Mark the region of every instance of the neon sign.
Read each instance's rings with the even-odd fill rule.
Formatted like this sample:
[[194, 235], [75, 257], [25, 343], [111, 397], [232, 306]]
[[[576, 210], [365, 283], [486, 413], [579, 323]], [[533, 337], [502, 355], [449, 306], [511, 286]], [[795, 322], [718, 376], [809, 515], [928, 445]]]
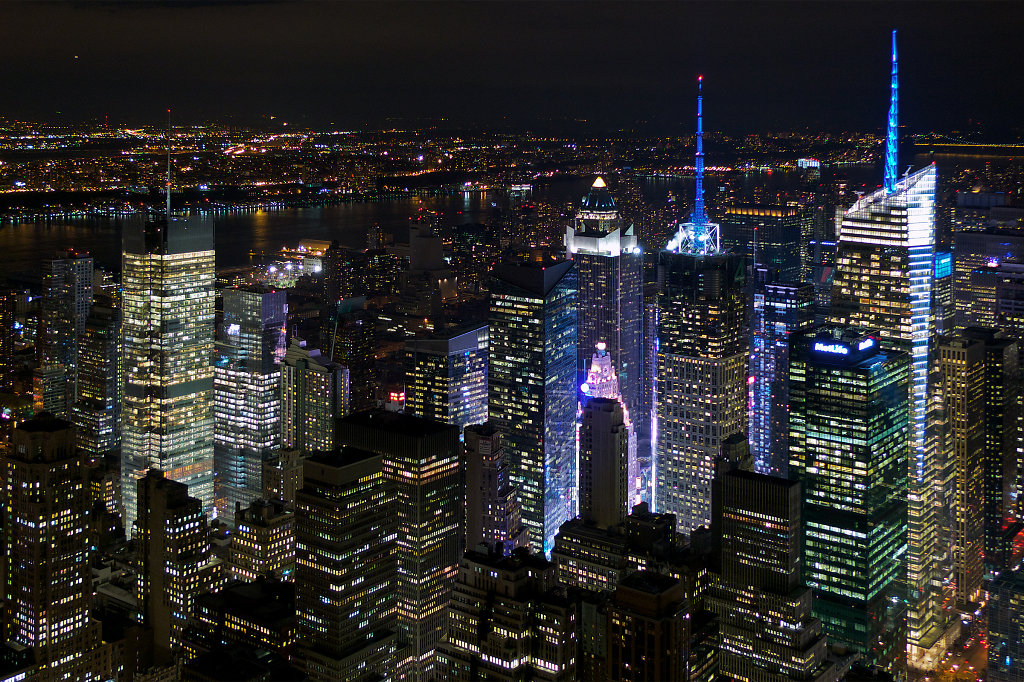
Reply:
[[818, 341], [814, 345], [814, 351], [840, 355], [847, 355], [849, 352], [849, 348], [839, 343], [826, 343]]
[[875, 340], [871, 338], [866, 338], [860, 342], [858, 346], [858, 350], [861, 351], [868, 349], [874, 346]]

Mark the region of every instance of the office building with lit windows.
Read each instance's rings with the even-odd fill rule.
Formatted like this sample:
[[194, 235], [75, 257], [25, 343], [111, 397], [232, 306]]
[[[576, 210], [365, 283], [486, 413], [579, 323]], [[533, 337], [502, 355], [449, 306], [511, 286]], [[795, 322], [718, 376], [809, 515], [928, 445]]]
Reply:
[[240, 509], [234, 514], [236, 530], [230, 535], [230, 573], [240, 580], [253, 581], [263, 577], [290, 580], [294, 571], [295, 559], [295, 543], [294, 514], [292, 510], [286, 509], [283, 501], [256, 499], [246, 508]]
[[656, 463], [654, 505], [657, 512], [677, 514], [681, 532], [688, 533], [711, 522], [711, 483], [723, 442], [731, 436], [745, 431], [747, 419], [747, 375], [748, 345], [742, 334], [746, 311], [744, 292], [745, 280], [742, 256], [720, 253], [709, 255], [665, 250], [659, 256], [659, 316], [657, 348], [655, 436], [653, 440]]
[[152, 631], [153, 643], [153, 660], [158, 665], [166, 665], [173, 660], [174, 653], [182, 643], [182, 634], [194, 612], [195, 599], [201, 594], [216, 590], [220, 581], [219, 560], [212, 556], [206, 515], [202, 501], [189, 495], [188, 485], [167, 478], [161, 471], [152, 469], [138, 483], [138, 574], [136, 588], [141, 623]]
[[578, 281], [577, 346], [577, 373], [579, 381], [583, 381], [589, 370], [595, 344], [602, 343], [618, 372], [622, 401], [628, 413], [635, 417], [640, 411], [642, 368], [641, 328], [642, 320], [642, 256], [634, 227], [623, 228], [614, 202], [602, 178], [598, 178], [583, 201], [573, 224], [567, 227], [565, 236], [566, 256], [574, 262]]
[[658, 308], [653, 428], [654, 470], [654, 508], [656, 512], [677, 514], [679, 530], [685, 534], [711, 523], [711, 484], [723, 444], [733, 435], [747, 431], [747, 364], [749, 349], [742, 332], [747, 314], [745, 296], [746, 279], [743, 255], [720, 252], [719, 225], [710, 221], [705, 209], [703, 182], [704, 163], [701, 76], [698, 81], [696, 151], [695, 155], [696, 183], [694, 208], [690, 221], [681, 225], [658, 256]]
[[988, 619], [988, 660], [987, 681], [992, 682], [1021, 682], [1024, 678], [1024, 620], [1020, 617], [1024, 610], [1024, 572], [1018, 570], [1001, 573], [989, 586]]
[[236, 505], [245, 507], [262, 494], [262, 465], [280, 445], [281, 412], [280, 363], [285, 353], [285, 328], [287, 316], [286, 292], [259, 288], [230, 288], [222, 291], [224, 317], [214, 360], [214, 390], [216, 505], [219, 517], [232, 524]]
[[307, 348], [306, 342], [293, 338], [280, 367], [280, 400], [281, 448], [294, 449], [306, 453], [331, 451], [334, 446], [335, 420], [349, 412], [349, 369], [322, 356], [319, 350]]
[[996, 270], [1003, 263], [1020, 263], [1024, 256], [1024, 230], [1004, 227], [991, 227], [980, 231], [972, 230], [959, 230], [953, 234], [955, 317], [956, 327], [963, 328], [970, 326], [997, 327], [994, 284], [993, 278], [985, 276], [986, 271]]
[[399, 673], [415, 680], [430, 680], [433, 673], [435, 649], [447, 632], [447, 609], [458, 568], [458, 560], [462, 550], [465, 499], [461, 444], [457, 427], [396, 412], [376, 410], [349, 415], [337, 421], [339, 444], [375, 452], [381, 456], [384, 479], [391, 485], [391, 494], [395, 502], [390, 515], [398, 522], [395, 554], [398, 576], [389, 587], [397, 596], [396, 608], [399, 639], [406, 647], [398, 663]]
[[727, 205], [721, 220], [721, 245], [724, 250], [744, 254], [750, 263], [767, 267], [773, 271], [779, 281], [796, 282], [801, 281], [801, 252], [813, 234], [812, 213], [797, 206], [765, 205]]
[[125, 227], [123, 238], [122, 282], [124, 403], [122, 409], [122, 499], [126, 532], [130, 535], [137, 516], [137, 482], [151, 468], [162, 470], [167, 478], [187, 484], [190, 495], [200, 500], [204, 511], [212, 512], [214, 501], [213, 353], [214, 349], [215, 270], [212, 222], [171, 217], [150, 220], [141, 228]]
[[462, 429], [472, 424], [478, 424], [487, 421], [488, 327], [483, 325], [471, 329], [407, 341], [405, 347], [405, 411], [413, 415], [454, 425]]
[[935, 210], [937, 169], [934, 165], [897, 177], [897, 70], [895, 36], [893, 32], [891, 89], [883, 188], [863, 196], [841, 216], [830, 322], [840, 326], [877, 330], [880, 343], [911, 354], [913, 362], [911, 417], [911, 455], [909, 460], [907, 587], [908, 656], [913, 665], [928, 668], [940, 657], [951, 614], [943, 606], [952, 595], [947, 594], [950, 583], [948, 554], [940, 542], [940, 519], [937, 512], [940, 468], [937, 404], [930, 386], [935, 354], [934, 286], [936, 249]]
[[766, 281], [757, 285], [754, 292], [750, 360], [750, 387], [751, 403], [749, 429], [750, 450], [759, 473], [786, 477], [788, 469], [789, 403], [789, 339], [791, 334], [808, 329], [814, 324], [814, 285]]
[[937, 341], [939, 372], [938, 392], [946, 413], [946, 429], [941, 448], [951, 478], [949, 520], [953, 553], [953, 574], [956, 599], [959, 608], [970, 609], [972, 603], [980, 600], [984, 570], [983, 566], [985, 511], [985, 468], [986, 358], [985, 345], [982, 341], [955, 337], [940, 337]]
[[77, 386], [77, 400], [72, 409], [72, 420], [75, 425], [77, 446], [91, 459], [100, 459], [107, 455], [119, 455], [121, 440], [122, 381], [121, 366], [122, 353], [121, 310], [97, 304], [93, 308], [78, 339]]
[[489, 419], [499, 427], [513, 466], [513, 478], [522, 506], [522, 515], [532, 551], [549, 553], [559, 526], [577, 514], [575, 428], [578, 389], [576, 368], [577, 358], [576, 274], [573, 261], [558, 261], [544, 265], [536, 263], [500, 264], [491, 273], [489, 326]]
[[396, 640], [396, 541], [398, 521], [395, 515], [395, 494], [385, 476], [381, 455], [350, 447], [340, 447], [332, 452], [316, 453], [305, 461], [304, 486], [298, 494], [295, 513], [297, 649], [295, 659], [308, 679], [324, 681], [350, 679], [377, 674], [385, 678], [394, 674]]
[[912, 357], [907, 353], [883, 349], [877, 336], [837, 327], [824, 327], [791, 336], [790, 375], [790, 474], [803, 485], [804, 546], [802, 559], [804, 584], [814, 590], [814, 611], [830, 643], [840, 643], [862, 653], [866, 663], [895, 671], [902, 667], [906, 638], [899, 587], [907, 549], [907, 457], [911, 434], [909, 402], [912, 388]]
[[826, 641], [821, 631], [821, 622], [812, 616], [813, 592], [802, 584], [802, 544], [801, 487], [798, 481], [745, 471], [730, 471], [720, 475], [716, 486], [715, 523], [716, 545], [720, 550], [721, 579], [719, 584], [711, 589], [710, 608], [719, 617], [720, 672], [736, 680], [779, 679], [835, 682], [835, 668], [826, 661]]
[[520, 506], [512, 480], [511, 462], [503, 445], [501, 432], [492, 422], [467, 426], [464, 431], [466, 484], [466, 549], [472, 549], [482, 542], [493, 548], [500, 547], [504, 554], [509, 555], [516, 547], [525, 547], [527, 543], [525, 528], [522, 523]]
[[43, 412], [14, 430], [10, 450], [3, 460], [3, 479], [6, 492], [3, 523], [3, 563], [5, 567], [3, 625], [5, 642], [32, 650], [40, 680], [88, 679], [90, 649], [98, 643], [89, 628], [89, 608], [92, 590], [89, 560], [87, 483], [81, 454], [76, 452], [73, 425]]
[[518, 549], [509, 557], [500, 552], [468, 550], [460, 561], [458, 574], [446, 617], [450, 623], [448, 636], [438, 649], [438, 679], [466, 681], [486, 679], [505, 680], [535, 680], [545, 682], [569, 682], [577, 679], [577, 636], [579, 620], [576, 603], [555, 580], [555, 565], [525, 549]]
[[1010, 557], [1004, 538], [1004, 523], [1016, 514], [1014, 500], [1017, 490], [1019, 473], [1018, 456], [1020, 407], [1019, 342], [996, 329], [969, 327], [960, 332], [960, 337], [982, 343], [985, 351], [984, 442], [984, 558], [986, 571], [1001, 571], [1007, 568]]
[[41, 367], [61, 366], [65, 371], [63, 394], [56, 415], [70, 420], [72, 406], [76, 400], [76, 376], [79, 337], [83, 331], [93, 303], [93, 285], [94, 263], [92, 257], [70, 249], [65, 253], [58, 253], [56, 259], [43, 261], [42, 277], [43, 291], [39, 334]]

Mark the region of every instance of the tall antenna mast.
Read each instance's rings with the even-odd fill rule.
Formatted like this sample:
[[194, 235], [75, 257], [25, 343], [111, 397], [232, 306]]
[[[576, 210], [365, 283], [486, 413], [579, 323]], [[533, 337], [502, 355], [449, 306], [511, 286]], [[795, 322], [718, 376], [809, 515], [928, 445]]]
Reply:
[[888, 120], [885, 155], [884, 186], [886, 193], [890, 194], [896, 191], [897, 181], [897, 152], [898, 130], [898, 72], [896, 34], [896, 30], [892, 30], [891, 78], [891, 86], [890, 105], [888, 113]]
[[172, 143], [171, 139], [171, 111], [169, 108], [167, 111], [168, 116], [167, 135], [167, 166], [166, 189], [166, 218], [170, 222], [171, 210], [171, 186], [172, 182], [171, 173], [171, 147]]
[[704, 173], [703, 133], [702, 116], [702, 74], [698, 78], [697, 119], [695, 163], [696, 186], [694, 210], [690, 221], [696, 226], [704, 226], [708, 221], [704, 203], [703, 177]]
[[702, 85], [703, 75], [698, 80], [697, 117], [695, 164], [695, 178], [696, 182], [694, 210], [688, 223], [677, 224], [677, 232], [668, 242], [665, 249], [679, 253], [691, 253], [701, 255], [710, 255], [720, 252], [719, 224], [710, 222], [705, 208], [703, 183], [704, 175], [702, 96]]

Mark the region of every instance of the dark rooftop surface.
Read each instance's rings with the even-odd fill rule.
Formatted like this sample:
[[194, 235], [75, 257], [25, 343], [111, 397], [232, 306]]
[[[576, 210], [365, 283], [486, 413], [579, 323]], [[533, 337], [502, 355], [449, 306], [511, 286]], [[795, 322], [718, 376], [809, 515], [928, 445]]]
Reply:
[[405, 436], [418, 437], [440, 434], [458, 427], [404, 413], [376, 409], [349, 415], [338, 420], [340, 425], [346, 425], [395, 432]]

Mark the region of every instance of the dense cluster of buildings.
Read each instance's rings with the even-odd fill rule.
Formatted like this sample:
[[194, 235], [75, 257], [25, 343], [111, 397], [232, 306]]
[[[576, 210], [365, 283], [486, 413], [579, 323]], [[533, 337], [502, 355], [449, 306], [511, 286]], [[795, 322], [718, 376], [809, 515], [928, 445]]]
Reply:
[[896, 680], [939, 672], [969, 642], [986, 641], [988, 680], [1024, 680], [1024, 514], [1019, 501], [1024, 459], [1024, 412], [1021, 408], [1024, 230], [1007, 207], [957, 204], [951, 245], [938, 234], [935, 165], [898, 176], [895, 36], [884, 184], [840, 212], [833, 235], [814, 206], [736, 204], [712, 222], [704, 203], [702, 102], [698, 96], [696, 197], [691, 218], [672, 225], [665, 247], [647, 254], [639, 227], [625, 218], [605, 180], [598, 176], [565, 229], [564, 248], [489, 244], [485, 235], [446, 242], [428, 222], [411, 228], [408, 250], [385, 249], [373, 233], [366, 252], [327, 248], [318, 300], [295, 305], [288, 290], [217, 282], [210, 224], [171, 213], [125, 229], [120, 285], [110, 285], [87, 254], [70, 251], [44, 263], [29, 380], [18, 368], [19, 293], [0, 292], [0, 377], [4, 492], [0, 680], [687, 680]]

